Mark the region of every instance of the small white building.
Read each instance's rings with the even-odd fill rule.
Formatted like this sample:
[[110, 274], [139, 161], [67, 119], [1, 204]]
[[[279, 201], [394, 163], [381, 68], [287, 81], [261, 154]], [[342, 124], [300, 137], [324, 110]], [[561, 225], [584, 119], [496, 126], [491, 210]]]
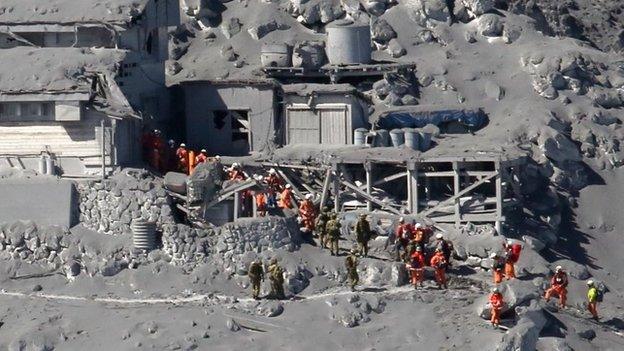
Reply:
[[353, 143], [353, 134], [355, 129], [368, 126], [368, 113], [367, 106], [355, 88], [349, 84], [292, 84], [282, 85], [283, 95], [283, 112], [281, 126], [284, 145], [301, 144], [346, 145]]

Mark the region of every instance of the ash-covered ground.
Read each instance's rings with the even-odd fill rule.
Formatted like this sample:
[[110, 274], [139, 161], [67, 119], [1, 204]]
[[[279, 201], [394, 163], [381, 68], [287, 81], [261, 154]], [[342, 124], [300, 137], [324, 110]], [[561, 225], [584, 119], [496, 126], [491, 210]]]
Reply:
[[[521, 149], [531, 157], [532, 163], [518, 176], [524, 203], [516, 218], [509, 219], [503, 236], [496, 236], [490, 226], [469, 226], [459, 231], [448, 226], [440, 229], [456, 245], [448, 290], [437, 290], [428, 271], [425, 289], [416, 290], [408, 284], [404, 265], [394, 262], [382, 236], [372, 242], [371, 257], [359, 259], [360, 284], [354, 293], [348, 288], [344, 257], [355, 237], [346, 234], [341, 242], [343, 256], [336, 257], [303, 239], [290, 220], [279, 217], [244, 221], [214, 229], [196, 229], [180, 224], [160, 180], [142, 172], [121, 173], [104, 183], [82, 183], [76, 186], [78, 226], [68, 229], [40, 223], [8, 221], [0, 227], [0, 348], [11, 350], [219, 350], [244, 349], [260, 350], [327, 349], [404, 350], [408, 348], [450, 350], [624, 350], [622, 220], [623, 181], [621, 135], [624, 77], [622, 50], [622, 3], [618, 1], [489, 1], [485, 0], [357, 1], [295, 2], [225, 1], [217, 7], [224, 25], [209, 29], [195, 22], [178, 31], [194, 37], [178, 53], [178, 60], [169, 63], [171, 81], [203, 75], [235, 78], [251, 73], [258, 63], [260, 43], [314, 38], [322, 26], [338, 18], [374, 16], [375, 58], [417, 63], [414, 89], [399, 89], [382, 80], [366, 92], [379, 108], [410, 103], [442, 107], [462, 105], [483, 107], [491, 122], [477, 133], [436, 139], [438, 150], [459, 151]], [[490, 253], [499, 250], [506, 237], [524, 244], [517, 268], [518, 278], [501, 286], [507, 305], [503, 323], [509, 330], [495, 330], [488, 324], [485, 300], [492, 286]], [[254, 258], [277, 258], [285, 271], [286, 300], [251, 300], [247, 266]], [[154, 220], [162, 233], [162, 248], [143, 256], [133, 253], [129, 224], [136, 216]], [[541, 298], [556, 265], [562, 265], [570, 276], [569, 307], [561, 311]], [[592, 321], [585, 309], [586, 280], [592, 278], [609, 288], [599, 308], [600, 322]], [[2, 186], [39, 181], [26, 174], [2, 170]], [[262, 297], [268, 295], [268, 279], [263, 284]], [[232, 56], [234, 61], [215, 59], [224, 55]], [[35, 198], [46, 194], [24, 193]]]

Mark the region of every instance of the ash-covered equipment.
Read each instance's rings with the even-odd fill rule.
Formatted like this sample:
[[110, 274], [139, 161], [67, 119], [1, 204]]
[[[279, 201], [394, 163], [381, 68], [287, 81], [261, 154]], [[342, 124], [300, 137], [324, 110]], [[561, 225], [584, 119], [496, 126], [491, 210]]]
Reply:
[[331, 65], [342, 65], [367, 64], [371, 62], [371, 40], [370, 25], [344, 20], [346, 21], [336, 21], [326, 27], [327, 35], [326, 54]]
[[263, 67], [291, 67], [291, 47], [287, 44], [272, 44], [266, 43], [262, 45], [261, 52], [261, 62]]

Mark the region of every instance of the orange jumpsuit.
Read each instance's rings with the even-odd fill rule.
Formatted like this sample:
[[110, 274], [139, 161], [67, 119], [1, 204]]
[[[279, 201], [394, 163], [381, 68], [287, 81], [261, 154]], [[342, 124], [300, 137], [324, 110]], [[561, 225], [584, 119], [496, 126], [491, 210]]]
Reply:
[[263, 192], [259, 192], [255, 194], [256, 207], [257, 211], [257, 212], [259, 216], [264, 217], [266, 214], [267, 205], [266, 196]]
[[310, 232], [314, 231], [315, 223], [315, 207], [311, 200], [304, 200], [299, 207], [299, 214], [302, 220], [302, 225]]
[[504, 302], [503, 301], [503, 297], [501, 293], [492, 293], [489, 298], [489, 300], [491, 307], [491, 323], [497, 327], [500, 323], [500, 317], [502, 310]]
[[431, 259], [430, 265], [434, 268], [435, 279], [439, 287], [447, 287], [447, 283], [445, 273], [446, 265], [447, 263], [444, 256], [442, 252], [436, 252], [434, 256]]
[[157, 136], [154, 136], [151, 141], [151, 146], [149, 162], [152, 167], [157, 170], [162, 171], [166, 168], [166, 163], [163, 156], [165, 153], [165, 145], [161, 138]]
[[554, 295], [559, 296], [559, 303], [561, 307], [565, 307], [567, 299], [567, 289], [568, 281], [567, 274], [562, 271], [555, 274], [551, 279], [551, 287], [547, 290], [545, 294], [545, 298], [547, 301]]
[[185, 173], [188, 173], [188, 159], [189, 155], [187, 149], [183, 147], [179, 147], [176, 152], [176, 156], [178, 160], [178, 170], [179, 170]]
[[291, 209], [293, 208], [292, 201], [292, 193], [291, 189], [286, 188], [282, 191], [279, 202], [279, 207], [283, 209]]
[[270, 174], [267, 179], [266, 182], [269, 189], [268, 194], [268, 205], [273, 208], [277, 206], [276, 194], [281, 191], [283, 186], [283, 182], [281, 178], [276, 174]]
[[504, 268], [504, 272], [506, 279], [510, 280], [511, 279], [516, 278], [515, 273], [515, 266], [514, 268], [515, 260], [515, 255], [513, 254], [511, 245], [505, 245], [506, 257], [505, 265]]
[[424, 255], [420, 252], [416, 251], [411, 257], [412, 259], [411, 263], [407, 266], [410, 271], [411, 275], [411, 281], [416, 288], [420, 283], [421, 287], [424, 279], [424, 275], [425, 259]]
[[229, 180], [236, 180], [241, 181], [246, 179], [245, 175], [244, 174], [241, 169], [235, 169], [230, 171], [228, 176]]

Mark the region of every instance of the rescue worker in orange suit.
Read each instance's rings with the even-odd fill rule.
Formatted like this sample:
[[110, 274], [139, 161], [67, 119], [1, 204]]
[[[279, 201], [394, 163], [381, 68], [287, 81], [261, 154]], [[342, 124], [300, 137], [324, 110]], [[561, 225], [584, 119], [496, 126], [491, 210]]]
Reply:
[[283, 188], [283, 181], [278, 175], [275, 169], [271, 168], [269, 171], [269, 175], [267, 179], [267, 184], [269, 189], [268, 194], [268, 205], [271, 209], [277, 207], [277, 194], [281, 192]]
[[436, 249], [440, 249], [443, 253], [447, 262], [448, 266], [450, 266], [450, 260], [453, 250], [453, 244], [448, 240], [444, 239], [444, 237], [442, 233], [438, 233], [436, 236]]
[[299, 209], [299, 215], [301, 219], [301, 223], [303, 227], [303, 231], [307, 233], [312, 233], [314, 230], [315, 221], [316, 217], [316, 211], [313, 201], [312, 203], [313, 194], [305, 194], [305, 200], [300, 204]]
[[256, 208], [258, 216], [263, 217], [266, 215], [267, 207], [267, 203], [266, 196], [264, 192], [258, 192], [255, 194]]
[[501, 283], [504, 278], [504, 277], [505, 258], [494, 252], [489, 257], [493, 260], [492, 265], [493, 275], [493, 279], [495, 284]]
[[492, 293], [489, 298], [489, 303], [491, 307], [491, 318], [490, 320], [493, 327], [498, 328], [500, 324], [500, 318], [504, 304], [503, 296], [497, 286], [492, 289]]
[[207, 161], [208, 159], [207, 151], [204, 149], [202, 149], [195, 159], [195, 164], [196, 166]]
[[149, 157], [151, 167], [161, 172], [165, 170], [166, 164], [164, 159], [165, 149], [165, 145], [160, 131], [155, 129], [151, 148], [150, 159]]
[[435, 279], [439, 289], [443, 287], [446, 289], [447, 288], [447, 284], [445, 272], [447, 267], [447, 263], [443, 253], [440, 249], [436, 249], [435, 253], [431, 259], [430, 265], [434, 268], [434, 273]]
[[188, 157], [189, 157], [188, 151], [185, 144], [181, 143], [176, 152], [177, 161], [178, 165], [178, 169], [179, 171], [184, 173], [188, 173], [188, 166], [189, 161]]
[[395, 241], [396, 261], [403, 261], [407, 253], [409, 241], [412, 236], [413, 229], [411, 223], [406, 223], [404, 218], [401, 217], [397, 226], [395, 230]]
[[291, 209], [293, 208], [292, 199], [292, 192], [290, 184], [287, 184], [282, 192], [281, 191], [279, 202], [279, 207], [283, 209]]
[[503, 244], [504, 249], [506, 254], [505, 257], [505, 268], [504, 270], [505, 274], [505, 278], [509, 280], [516, 278], [515, 273], [515, 265], [519, 259], [520, 252], [521, 248], [520, 244], [516, 244], [511, 240], [507, 240], [507, 242]]
[[561, 266], [556, 266], [555, 273], [551, 279], [551, 287], [546, 290], [545, 297], [547, 303], [554, 294], [559, 298], [559, 305], [561, 308], [565, 308], [567, 299], [567, 294], [568, 278], [566, 273]]
[[416, 289], [419, 287], [423, 287], [424, 273], [425, 262], [425, 258], [422, 252], [422, 248], [419, 246], [417, 246], [414, 253], [411, 256], [411, 260], [407, 267], [410, 272], [411, 276], [411, 282]]
[[[414, 245], [414, 247], [419, 247], [424, 248], [424, 246], [426, 242], [425, 232], [423, 227], [421, 223], [416, 223], [412, 231], [412, 242]], [[410, 256], [412, 253], [414, 252], [410, 252]]]
[[246, 179], [246, 177], [239, 163], [233, 163], [232, 166], [229, 171], [228, 179], [232, 181], [242, 181]]

